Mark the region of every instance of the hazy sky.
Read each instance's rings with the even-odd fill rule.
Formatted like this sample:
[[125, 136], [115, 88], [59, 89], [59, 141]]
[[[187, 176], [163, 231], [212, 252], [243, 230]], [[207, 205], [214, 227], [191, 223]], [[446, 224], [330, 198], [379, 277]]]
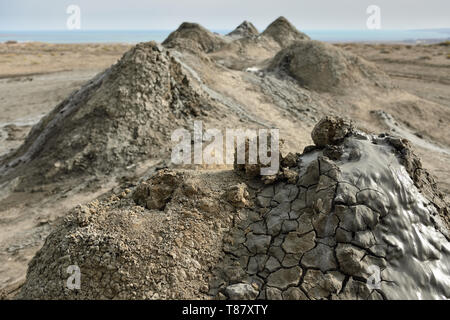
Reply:
[[81, 28], [86, 30], [93, 29], [174, 29], [183, 21], [198, 22], [208, 28], [220, 30], [232, 29], [244, 20], [250, 20], [261, 30], [277, 17], [283, 15], [300, 29], [365, 29], [367, 19], [366, 8], [370, 5], [378, 5], [381, 9], [381, 28], [386, 29], [403, 29], [446, 28], [450, 27], [450, 0], [444, 0], [294, 0], [224, 0], [220, 1], [208, 0], [52, 0], [0, 0], [0, 30], [44, 30], [65, 29], [68, 16], [66, 8], [73, 3], [81, 8]]

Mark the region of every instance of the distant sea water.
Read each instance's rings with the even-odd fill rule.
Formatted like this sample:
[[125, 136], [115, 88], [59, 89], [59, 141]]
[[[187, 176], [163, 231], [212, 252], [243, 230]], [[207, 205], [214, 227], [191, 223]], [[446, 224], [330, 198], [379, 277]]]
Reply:
[[[20, 42], [28, 42], [35, 41], [53, 43], [135, 43], [153, 40], [161, 43], [169, 34], [172, 30], [129, 30], [113, 31], [115, 30], [101, 31], [68, 30], [66, 31], [0, 31], [0, 42], [12, 40]], [[444, 40], [450, 39], [450, 29], [403, 30], [301, 30], [314, 39], [329, 42], [425, 42]], [[225, 34], [232, 30], [212, 30], [220, 34]]]

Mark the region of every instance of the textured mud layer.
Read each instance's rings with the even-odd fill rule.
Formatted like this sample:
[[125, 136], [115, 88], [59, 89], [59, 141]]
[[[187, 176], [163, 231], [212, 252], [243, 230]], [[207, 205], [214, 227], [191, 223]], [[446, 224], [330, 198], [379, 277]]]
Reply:
[[[134, 190], [76, 209], [56, 231], [51, 234], [30, 265], [26, 282], [20, 294], [21, 298], [126, 298], [313, 299], [450, 299], [450, 244], [448, 234], [448, 207], [405, 141], [385, 135], [373, 136], [356, 131], [350, 123], [341, 119], [326, 117], [313, 129], [312, 137], [319, 145], [308, 147], [302, 155], [290, 154], [282, 159], [282, 171], [271, 179], [247, 178], [245, 172], [217, 171], [196, 172], [163, 170]], [[67, 267], [74, 264], [80, 267], [82, 275], [81, 289], [73, 291], [66, 288]]]

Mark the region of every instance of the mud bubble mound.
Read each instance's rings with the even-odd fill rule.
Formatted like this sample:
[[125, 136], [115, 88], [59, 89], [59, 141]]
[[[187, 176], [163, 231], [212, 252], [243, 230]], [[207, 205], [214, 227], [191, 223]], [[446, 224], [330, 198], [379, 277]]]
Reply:
[[285, 17], [279, 17], [268, 26], [261, 34], [262, 37], [270, 38], [276, 41], [280, 46], [280, 47], [284, 48], [292, 44], [292, 43], [304, 40], [309, 40], [310, 38], [305, 34], [296, 29]]
[[143, 159], [157, 158], [168, 152], [170, 135], [174, 128], [183, 127], [190, 119], [206, 113], [210, 107], [208, 95], [203, 93], [177, 60], [165, 49], [155, 42], [139, 43], [124, 55], [117, 63], [93, 79], [58, 105], [33, 128], [22, 146], [0, 163], [0, 174], [9, 179], [15, 175], [26, 176], [28, 180], [37, 178], [29, 184], [49, 182], [56, 180], [63, 175], [106, 174], [134, 165]]
[[173, 32], [167, 37], [162, 44], [164, 46], [167, 48], [173, 48], [194, 50], [195, 47], [206, 53], [212, 52], [217, 50], [227, 43], [223, 37], [208, 30], [196, 23], [185, 22], [180, 25], [178, 29]]
[[392, 85], [387, 75], [376, 67], [371, 63], [355, 55], [346, 52], [330, 44], [312, 40], [303, 40], [295, 43], [279, 52], [271, 61], [268, 68], [271, 71], [280, 71], [292, 77], [298, 81], [300, 85], [304, 86], [316, 91], [331, 92], [341, 91], [344, 87], [350, 87], [356, 84], [381, 87], [391, 87]]
[[250, 22], [245, 20], [235, 29], [231, 32], [226, 35], [230, 37], [235, 40], [237, 39], [244, 38], [252, 38], [256, 37], [260, 34], [259, 33], [255, 26]]

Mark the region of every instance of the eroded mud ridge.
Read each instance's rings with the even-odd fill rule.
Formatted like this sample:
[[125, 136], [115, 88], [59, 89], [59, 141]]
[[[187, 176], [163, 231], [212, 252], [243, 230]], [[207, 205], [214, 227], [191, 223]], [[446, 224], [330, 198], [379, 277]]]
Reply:
[[[387, 135], [369, 135], [356, 130], [350, 122], [337, 118], [326, 117], [318, 123], [311, 134], [315, 145], [307, 148], [302, 154], [289, 154], [282, 159], [282, 170], [272, 178], [247, 177], [243, 170], [199, 171], [161, 170], [135, 188], [75, 209], [60, 227], [48, 237], [45, 244], [32, 261], [20, 297], [56, 299], [71, 298], [126, 298], [311, 299], [399, 299], [406, 298], [441, 299], [450, 298], [450, 245], [448, 233], [448, 208], [430, 176], [421, 167], [420, 160], [412, 153], [407, 141]], [[79, 265], [81, 272], [81, 290], [68, 290], [66, 269], [69, 265]]]

